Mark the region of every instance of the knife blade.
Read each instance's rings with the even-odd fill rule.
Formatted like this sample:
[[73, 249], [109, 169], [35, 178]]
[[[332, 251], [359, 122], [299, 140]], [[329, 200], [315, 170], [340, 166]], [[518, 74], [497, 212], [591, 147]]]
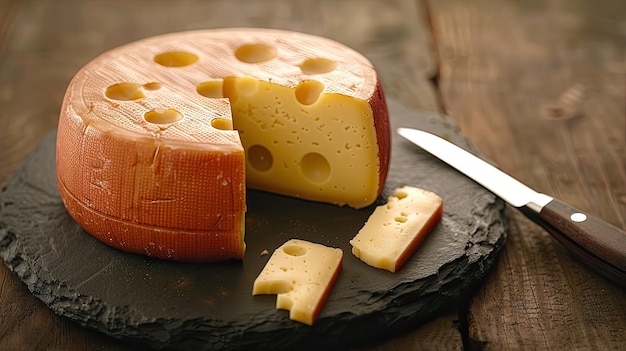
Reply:
[[626, 287], [626, 232], [604, 221], [551, 196], [539, 193], [480, 158], [460, 147], [436, 135], [423, 131], [410, 128], [397, 128], [398, 134], [445, 162], [499, 197], [545, 229], [556, 239], [572, 252], [575, 256], [597, 272], [620, 285]]

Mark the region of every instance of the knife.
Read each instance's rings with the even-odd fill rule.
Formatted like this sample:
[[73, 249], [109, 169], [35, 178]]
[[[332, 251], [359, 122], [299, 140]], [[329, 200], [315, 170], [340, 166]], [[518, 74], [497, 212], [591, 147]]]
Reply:
[[577, 258], [600, 274], [626, 288], [626, 232], [602, 220], [550, 196], [537, 192], [490, 164], [469, 152], [442, 138], [424, 131], [408, 128], [397, 128], [398, 134], [450, 165], [499, 197], [545, 229], [556, 239], [572, 252]]

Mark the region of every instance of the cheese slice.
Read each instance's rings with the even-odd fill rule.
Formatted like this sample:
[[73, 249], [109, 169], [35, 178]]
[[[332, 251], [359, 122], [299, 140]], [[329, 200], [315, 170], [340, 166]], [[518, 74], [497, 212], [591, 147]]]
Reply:
[[393, 195], [388, 198], [388, 203], [377, 207], [359, 232], [350, 242], [353, 254], [364, 262], [371, 266], [394, 272], [401, 268], [414, 253], [429, 233], [440, 220], [443, 212], [443, 199], [436, 194], [422, 189], [409, 186], [404, 186], [394, 190]]
[[290, 311], [288, 318], [311, 326], [319, 314], [341, 270], [343, 254], [341, 249], [327, 247], [323, 245], [300, 240], [292, 239], [274, 251], [268, 262], [254, 282], [253, 289], [253, 295], [266, 294], [277, 294], [276, 308]]
[[382, 89], [372, 64], [359, 53], [331, 40], [305, 34], [276, 30], [243, 28], [184, 32], [149, 38], [111, 50], [94, 59], [79, 71], [68, 86], [60, 115], [57, 138], [57, 175], [61, 196], [68, 211], [85, 230], [100, 240], [119, 249], [167, 259], [186, 261], [216, 261], [242, 258], [245, 250], [244, 235], [246, 188], [250, 187], [299, 198], [361, 208], [371, 204], [380, 193], [387, 173], [390, 151], [388, 114]]

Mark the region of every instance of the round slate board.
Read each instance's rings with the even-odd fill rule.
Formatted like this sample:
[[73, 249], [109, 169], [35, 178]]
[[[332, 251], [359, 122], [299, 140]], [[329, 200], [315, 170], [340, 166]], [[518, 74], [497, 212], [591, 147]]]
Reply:
[[[28, 287], [32, 293], [58, 314], [117, 338], [143, 342], [154, 348], [204, 350], [307, 348], [357, 346], [361, 343], [391, 335], [410, 325], [426, 321], [461, 299], [484, 277], [505, 241], [508, 220], [506, 208], [501, 200], [414, 145], [395, 135], [395, 127], [404, 126], [425, 129], [445, 137], [466, 148], [468, 144], [449, 120], [415, 112], [396, 102], [389, 101], [393, 134], [391, 169], [384, 191], [376, 204], [383, 204], [394, 188], [407, 184], [433, 191], [444, 198], [444, 217], [404, 267], [395, 274], [368, 266], [352, 255], [349, 241], [365, 223], [375, 206], [359, 210], [311, 202], [249, 190], [246, 229], [247, 252], [244, 261], [205, 264], [188, 264], [158, 260], [113, 249], [92, 238], [73, 221], [66, 211], [58, 194], [55, 171], [55, 133], [49, 134], [4, 187], [0, 200], [0, 253], [6, 264]], [[312, 327], [289, 320], [287, 311], [275, 310], [275, 295], [251, 296], [253, 282], [271, 255], [261, 254], [265, 250], [271, 252], [292, 237], [344, 249], [343, 269], [319, 317]]]

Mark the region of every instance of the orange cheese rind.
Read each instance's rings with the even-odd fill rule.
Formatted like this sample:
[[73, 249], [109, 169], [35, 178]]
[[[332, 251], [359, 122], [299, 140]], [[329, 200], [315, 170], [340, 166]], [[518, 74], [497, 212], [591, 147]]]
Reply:
[[387, 173], [390, 154], [389, 123], [384, 95], [374, 69], [366, 58], [352, 49], [331, 40], [307, 34], [267, 29], [233, 28], [174, 33], [137, 41], [106, 52], [90, 62], [77, 73], [68, 87], [61, 111], [57, 137], [57, 175], [62, 198], [69, 212], [82, 227], [96, 238], [116, 248], [161, 258], [184, 261], [213, 261], [242, 258], [245, 250], [244, 228], [246, 186], [290, 196], [359, 208], [372, 204], [382, 189]]

